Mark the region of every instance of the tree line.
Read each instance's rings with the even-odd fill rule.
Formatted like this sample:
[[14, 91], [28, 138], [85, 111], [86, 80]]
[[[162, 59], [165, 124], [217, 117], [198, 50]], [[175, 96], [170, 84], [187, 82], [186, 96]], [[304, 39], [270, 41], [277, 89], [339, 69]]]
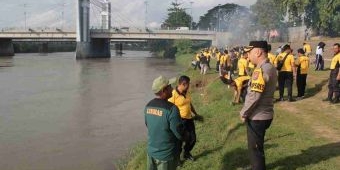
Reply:
[[193, 22], [192, 17], [185, 10], [180, 2], [172, 2], [169, 8], [167, 17], [162, 24], [162, 28], [166, 28], [189, 27], [193, 29], [205, 29], [221, 31], [228, 31], [236, 29], [232, 26], [239, 26], [240, 24], [244, 27], [248, 27], [249, 31], [259, 29], [264, 30], [279, 29], [304, 25], [308, 28], [310, 28], [314, 31], [316, 35], [335, 36], [340, 36], [340, 0], [257, 0], [256, 3], [249, 8], [235, 4], [229, 3], [216, 6], [208, 10], [207, 13], [201, 16], [198, 23]]

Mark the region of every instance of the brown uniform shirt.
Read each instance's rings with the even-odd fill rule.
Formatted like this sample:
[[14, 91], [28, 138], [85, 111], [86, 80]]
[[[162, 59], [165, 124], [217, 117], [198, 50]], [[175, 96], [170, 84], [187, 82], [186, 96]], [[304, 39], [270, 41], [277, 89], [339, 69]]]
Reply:
[[276, 89], [277, 77], [277, 73], [276, 69], [272, 64], [267, 61], [256, 67], [256, 68], [260, 68], [262, 71], [262, 76], [264, 80], [265, 84], [262, 92], [252, 90], [251, 86], [251, 82], [258, 78], [257, 75], [253, 75], [249, 82], [248, 90], [246, 98], [245, 103], [240, 113], [240, 115], [244, 117], [244, 116], [251, 120], [266, 120], [273, 119], [274, 110], [273, 109], [273, 103], [274, 93]]

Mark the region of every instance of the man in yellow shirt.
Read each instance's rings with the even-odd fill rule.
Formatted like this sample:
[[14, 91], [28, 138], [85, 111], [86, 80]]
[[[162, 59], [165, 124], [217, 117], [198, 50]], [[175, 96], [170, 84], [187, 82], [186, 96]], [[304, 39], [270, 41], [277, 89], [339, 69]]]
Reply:
[[[323, 101], [329, 101], [332, 103], [339, 103], [340, 97], [340, 70], [339, 72], [340, 64], [340, 44], [338, 43], [337, 43], [333, 45], [334, 56], [332, 59], [330, 69], [331, 70], [330, 75], [328, 87], [329, 88], [328, 97]], [[334, 99], [333, 97], [334, 95]]]
[[298, 94], [297, 95], [297, 100], [300, 100], [304, 98], [307, 76], [310, 64], [309, 57], [308, 57], [304, 55], [305, 53], [303, 49], [301, 48], [297, 50], [298, 54], [298, 58], [296, 62], [297, 70], [297, 75], [296, 82]]
[[216, 64], [216, 72], [219, 72], [220, 60], [222, 53], [221, 55], [221, 51], [220, 53], [218, 49], [215, 50]]
[[276, 56], [275, 55], [271, 53], [271, 44], [268, 44], [268, 58], [270, 63], [274, 65], [274, 63]]
[[[176, 105], [178, 108], [180, 112], [180, 116], [182, 120], [183, 123], [186, 136], [184, 139], [185, 144], [184, 147], [184, 153], [183, 155], [184, 159], [190, 160], [194, 161], [194, 157], [190, 153], [194, 146], [196, 142], [196, 137], [195, 126], [193, 118], [197, 116], [199, 116], [193, 106], [191, 101], [191, 97], [189, 92], [188, 92], [190, 84], [190, 78], [187, 76], [181, 76], [178, 81], [178, 85], [172, 92], [172, 97], [168, 99], [168, 101]], [[182, 150], [182, 145], [181, 143], [180, 150], [180, 154]]]
[[250, 76], [243, 76], [236, 78], [237, 79], [231, 81], [231, 87], [233, 87], [234, 91], [234, 99], [232, 103], [232, 104], [236, 104], [240, 103], [240, 98], [242, 98], [242, 102], [246, 101], [245, 100], [245, 97], [247, 93], [247, 89], [248, 85], [247, 85], [250, 78]]
[[[283, 46], [282, 49], [283, 52], [276, 57], [274, 64], [277, 68], [279, 72], [278, 74], [279, 94], [280, 95], [279, 99], [276, 100], [279, 101], [284, 101], [284, 97], [283, 99], [285, 85], [287, 85], [288, 93], [288, 99], [290, 102], [294, 101], [293, 97], [292, 96], [292, 92], [293, 80], [296, 75], [296, 71], [294, 57], [291, 53], [291, 50], [290, 45], [286, 44], [288, 45]], [[280, 62], [282, 62], [283, 63], [282, 68], [278, 68]]]
[[249, 75], [248, 66], [248, 62], [247, 57], [248, 59], [248, 55], [249, 54], [245, 53], [244, 54], [243, 53], [238, 61], [238, 74], [239, 78], [241, 76], [245, 76]]
[[310, 57], [312, 50], [312, 49], [310, 45], [311, 44], [309, 44], [305, 42], [303, 44], [303, 50], [305, 51], [305, 55], [308, 57]]
[[221, 72], [229, 71], [230, 65], [231, 65], [230, 60], [230, 58], [228, 54], [228, 50], [224, 50], [224, 52], [221, 57], [220, 60], [220, 68], [219, 73], [221, 77], [224, 74]]

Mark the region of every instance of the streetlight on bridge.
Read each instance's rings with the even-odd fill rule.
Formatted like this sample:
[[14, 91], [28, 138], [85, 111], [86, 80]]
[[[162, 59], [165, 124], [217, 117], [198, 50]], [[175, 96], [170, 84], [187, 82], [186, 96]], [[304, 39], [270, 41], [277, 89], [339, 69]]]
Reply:
[[193, 11], [193, 7], [192, 7], [194, 2], [192, 1], [190, 1], [190, 6], [191, 12], [190, 10], [191, 15], [190, 13], [191, 17], [190, 28], [191, 31], [193, 28], [193, 13], [192, 15]]

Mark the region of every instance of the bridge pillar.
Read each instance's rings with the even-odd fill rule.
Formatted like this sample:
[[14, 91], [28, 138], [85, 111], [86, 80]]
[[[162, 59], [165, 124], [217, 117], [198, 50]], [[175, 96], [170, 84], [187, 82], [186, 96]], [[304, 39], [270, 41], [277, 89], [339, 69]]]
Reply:
[[12, 39], [2, 39], [1, 37], [0, 42], [0, 57], [7, 56], [14, 56], [14, 49], [12, 41]]
[[89, 30], [90, 22], [90, 0], [78, 0], [77, 3], [77, 40], [76, 55], [76, 59], [97, 58], [109, 58], [111, 57], [110, 48], [110, 40], [108, 39], [91, 39], [90, 36], [90, 28]]

